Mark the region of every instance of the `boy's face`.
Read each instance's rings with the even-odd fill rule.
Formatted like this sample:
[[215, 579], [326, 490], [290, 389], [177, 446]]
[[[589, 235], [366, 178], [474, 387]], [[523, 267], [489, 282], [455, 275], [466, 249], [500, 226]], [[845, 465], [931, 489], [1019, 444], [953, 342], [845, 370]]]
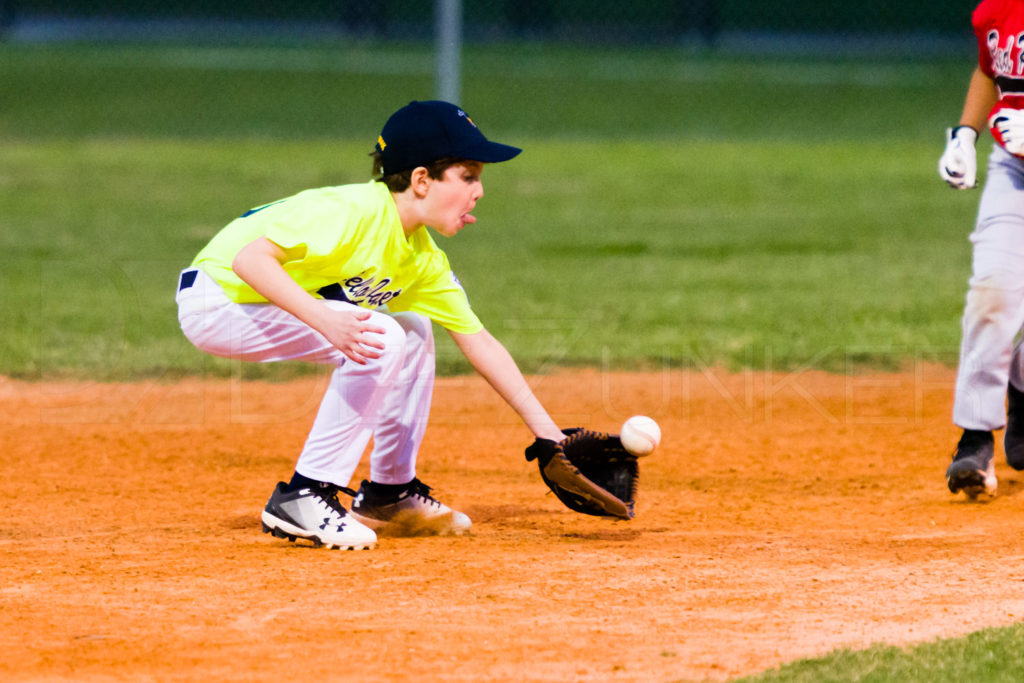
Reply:
[[451, 237], [468, 224], [474, 223], [477, 219], [470, 213], [483, 195], [481, 176], [484, 164], [477, 162], [466, 162], [447, 168], [439, 180], [431, 180], [431, 185], [425, 199], [425, 223], [444, 236]]

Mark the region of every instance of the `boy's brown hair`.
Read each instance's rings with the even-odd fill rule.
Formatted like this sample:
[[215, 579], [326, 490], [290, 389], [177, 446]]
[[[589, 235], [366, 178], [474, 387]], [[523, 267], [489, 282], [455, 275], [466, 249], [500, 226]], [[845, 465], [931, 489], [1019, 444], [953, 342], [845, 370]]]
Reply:
[[[414, 169], [409, 169], [388, 175], [383, 175], [383, 163], [380, 151], [375, 149], [370, 155], [373, 160], [372, 176], [376, 181], [384, 183], [391, 192], [398, 193], [405, 191], [411, 185], [411, 175]], [[464, 163], [466, 160], [448, 157], [436, 160], [423, 166], [427, 169], [429, 177], [436, 180], [441, 179], [445, 171], [450, 167]]]

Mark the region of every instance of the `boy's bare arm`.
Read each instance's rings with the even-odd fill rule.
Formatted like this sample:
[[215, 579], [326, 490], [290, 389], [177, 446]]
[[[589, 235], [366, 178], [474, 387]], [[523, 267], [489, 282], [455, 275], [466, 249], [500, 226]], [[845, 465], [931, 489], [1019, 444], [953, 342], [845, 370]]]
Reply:
[[324, 305], [305, 291], [287, 274], [282, 265], [286, 259], [285, 251], [277, 244], [265, 238], [259, 238], [241, 249], [233, 261], [232, 268], [237, 275], [268, 301], [291, 314], [322, 334], [337, 348], [356, 363], [365, 364], [367, 359], [380, 357], [378, 350], [385, 348], [383, 343], [367, 333], [383, 334], [383, 329], [365, 322], [370, 315], [368, 311], [350, 312], [336, 311]]
[[564, 439], [564, 435], [545, 410], [530, 388], [514, 360], [502, 344], [485, 329], [473, 334], [463, 334], [449, 331], [455, 343], [476, 370], [516, 412], [537, 437], [557, 441]]
[[987, 118], [990, 111], [995, 105], [999, 98], [998, 91], [994, 80], [980, 69], [976, 67], [973, 73], [968, 87], [963, 110], [959, 125], [967, 125], [980, 132], [986, 128]]

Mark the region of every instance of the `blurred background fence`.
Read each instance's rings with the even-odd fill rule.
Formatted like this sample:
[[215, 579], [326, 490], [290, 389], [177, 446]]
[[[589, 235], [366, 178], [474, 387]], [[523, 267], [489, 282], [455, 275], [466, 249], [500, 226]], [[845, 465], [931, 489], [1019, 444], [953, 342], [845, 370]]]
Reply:
[[[810, 38], [841, 40], [886, 38], [890, 45], [913, 49], [941, 48], [948, 40], [969, 37], [969, 16], [974, 0], [938, 0], [930, 2], [910, 2], [906, 0], [862, 0], [858, 2], [735, 0], [645, 0], [637, 3], [618, 0], [475, 0], [462, 3], [466, 42], [514, 40], [553, 40], [591, 43], [698, 43], [711, 48], [739, 49], [751, 42], [770, 40], [778, 49], [794, 48]], [[0, 0], [0, 25], [10, 41], [164, 39], [254, 39], [302, 37], [341, 40], [359, 38], [401, 40], [429, 38], [433, 35], [435, 4], [421, 0], [306, 0], [302, 2], [209, 0]]]

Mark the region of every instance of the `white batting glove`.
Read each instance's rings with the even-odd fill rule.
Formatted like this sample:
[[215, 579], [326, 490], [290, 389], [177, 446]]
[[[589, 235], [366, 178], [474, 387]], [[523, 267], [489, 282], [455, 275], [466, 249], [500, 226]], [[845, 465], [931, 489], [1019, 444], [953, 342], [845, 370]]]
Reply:
[[977, 131], [968, 126], [959, 126], [955, 128], [947, 128], [947, 144], [938, 164], [938, 170], [942, 179], [952, 187], [958, 189], [970, 189], [975, 187], [977, 182], [977, 165], [975, 145], [978, 135]]
[[989, 125], [994, 132], [998, 132], [998, 138], [1006, 151], [1018, 156], [1024, 154], [1024, 111], [1007, 108], [998, 110], [990, 116]]

